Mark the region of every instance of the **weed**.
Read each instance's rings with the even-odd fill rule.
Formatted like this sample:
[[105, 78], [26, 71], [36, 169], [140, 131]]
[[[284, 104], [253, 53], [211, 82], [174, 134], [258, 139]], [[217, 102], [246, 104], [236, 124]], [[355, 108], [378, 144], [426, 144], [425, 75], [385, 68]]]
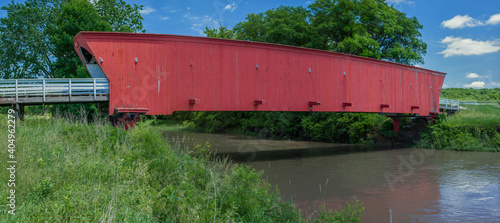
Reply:
[[[106, 121], [95, 117], [89, 123], [88, 116], [81, 111], [80, 116], [62, 115], [58, 117], [38, 116], [27, 116], [25, 122], [18, 122], [16, 134], [18, 168], [16, 194], [17, 204], [15, 217], [3, 212], [2, 222], [16, 221], [21, 222], [214, 222], [301, 222], [305, 221], [292, 203], [283, 201], [278, 190], [262, 179], [261, 173], [248, 166], [231, 164], [230, 160], [215, 158], [206, 152], [209, 144], [199, 145], [192, 154], [181, 148], [170, 147], [160, 133], [151, 126], [152, 120], [139, 123], [133, 130], [127, 131], [110, 126]], [[0, 162], [7, 163], [7, 150], [0, 150]], [[0, 184], [0, 196], [7, 197], [7, 184]], [[5, 183], [9, 177], [7, 171], [0, 171], [0, 177]], [[0, 129], [7, 129], [4, 116], [0, 121]], [[0, 140], [0, 148], [7, 148], [6, 140]], [[0, 131], [0, 138], [6, 139], [7, 131]], [[321, 216], [328, 216], [327, 212]]]

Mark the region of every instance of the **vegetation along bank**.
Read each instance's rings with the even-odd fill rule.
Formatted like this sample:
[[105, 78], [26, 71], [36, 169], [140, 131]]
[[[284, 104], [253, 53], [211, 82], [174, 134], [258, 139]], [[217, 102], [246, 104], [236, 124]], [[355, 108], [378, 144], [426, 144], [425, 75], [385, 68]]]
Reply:
[[393, 133], [391, 119], [377, 114], [353, 113], [326, 113], [294, 112], [177, 112], [170, 116], [159, 117], [172, 125], [180, 125], [189, 129], [207, 132], [224, 132], [253, 135], [262, 138], [286, 139], [320, 141], [336, 143], [353, 143], [376, 144], [390, 142], [410, 144], [422, 148], [467, 151], [500, 151], [500, 107], [497, 103], [500, 99], [500, 89], [442, 89], [442, 96], [467, 101], [477, 100], [480, 105], [462, 105], [461, 111], [452, 115], [441, 114], [435, 122], [427, 123], [426, 119], [406, 118], [401, 121], [401, 132]]
[[[301, 216], [300, 211], [291, 202], [283, 201], [278, 190], [261, 178], [262, 173], [246, 165], [232, 164], [228, 159], [216, 159], [205, 152], [205, 146], [198, 146], [191, 152], [169, 146], [158, 130], [154, 130], [148, 122], [140, 123], [134, 130], [127, 131], [112, 126], [103, 120], [87, 121], [85, 115], [78, 118], [57, 118], [48, 115], [41, 116], [27, 116], [24, 122], [18, 121], [15, 134], [16, 148], [15, 155], [18, 162], [16, 169], [16, 215], [7, 214], [7, 208], [1, 208], [1, 222], [176, 222], [310, 222], [357, 221], [364, 210], [357, 199], [347, 208], [334, 212], [321, 209], [313, 216]], [[6, 116], [2, 116], [0, 120], [0, 136], [0, 147], [7, 148], [7, 123]], [[10, 188], [3, 182], [0, 186], [0, 196], [8, 197]], [[8, 153], [7, 149], [2, 149], [0, 153], [0, 162], [7, 163]], [[5, 182], [9, 179], [9, 171], [0, 171], [0, 179]]]

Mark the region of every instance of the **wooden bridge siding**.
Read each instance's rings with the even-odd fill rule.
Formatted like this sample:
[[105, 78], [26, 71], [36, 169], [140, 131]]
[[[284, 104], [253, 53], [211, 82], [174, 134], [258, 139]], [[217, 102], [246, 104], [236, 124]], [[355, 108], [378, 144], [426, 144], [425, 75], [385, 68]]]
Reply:
[[[95, 55], [96, 59], [102, 57], [105, 61], [100, 65], [110, 81], [110, 115], [115, 107], [144, 107], [149, 109], [151, 115], [170, 114], [175, 111], [310, 111], [308, 101], [320, 101], [322, 105], [313, 107], [313, 111], [326, 111], [335, 112], [344, 111], [357, 112], [412, 113], [411, 106], [420, 106], [412, 112], [425, 116], [434, 111], [433, 101], [437, 101], [444, 77], [432, 74], [429, 70], [381, 61], [322, 51], [276, 45], [205, 38], [163, 35], [83, 33], [76, 38], [77, 42]], [[255, 106], [253, 102], [257, 99], [264, 99], [264, 104]], [[198, 99], [197, 104], [192, 106], [188, 103], [190, 98]], [[343, 102], [352, 103], [352, 107], [342, 107]], [[380, 109], [380, 104], [389, 104], [389, 108]], [[160, 92], [158, 92], [158, 78], [160, 82]], [[133, 62], [137, 56], [138, 62]], [[434, 85], [432, 90], [429, 85]]]

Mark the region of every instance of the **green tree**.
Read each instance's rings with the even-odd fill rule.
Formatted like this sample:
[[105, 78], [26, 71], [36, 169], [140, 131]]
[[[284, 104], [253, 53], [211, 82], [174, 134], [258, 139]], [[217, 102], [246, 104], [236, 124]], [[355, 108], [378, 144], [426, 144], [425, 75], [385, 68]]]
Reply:
[[246, 17], [246, 21], [238, 23], [234, 28], [237, 39], [264, 42], [268, 42], [289, 45], [308, 47], [313, 47], [312, 42], [316, 35], [313, 31], [309, 21], [311, 17], [310, 11], [302, 7], [279, 6], [279, 8], [266, 11], [265, 13], [253, 14], [255, 13], [250, 14]]
[[210, 28], [206, 27], [204, 33], [207, 37], [218, 38], [229, 39], [233, 39], [234, 37], [234, 31], [224, 26], [220, 25], [220, 27], [218, 28]]
[[238, 23], [234, 28], [236, 39], [275, 43], [314, 48], [339, 52], [386, 60], [410, 65], [423, 64], [423, 56], [426, 52], [427, 45], [420, 39], [421, 35], [419, 31], [423, 27], [415, 17], [408, 18], [405, 14], [387, 5], [384, 0], [317, 0], [307, 8], [299, 7], [288, 7], [282, 6], [276, 9], [269, 10], [264, 13], [250, 14], [246, 17], [246, 21]]
[[143, 28], [142, 21], [143, 17], [141, 15], [139, 11], [142, 10], [143, 5], [136, 5], [132, 6], [124, 1], [122, 0], [101, 0], [93, 2], [102, 20], [108, 22], [111, 27], [111, 31], [116, 32], [146, 32]]
[[[8, 16], [0, 19], [0, 50], [2, 57], [0, 57], [0, 78], [32, 78], [40, 76], [47, 77], [52, 77], [53, 62], [55, 61], [54, 54], [54, 46], [50, 42], [48, 32], [48, 28], [51, 22], [55, 20], [57, 16], [58, 6], [61, 6], [61, 1], [50, 0], [42, 1], [27, 0], [24, 4], [13, 2], [7, 6], [2, 7], [2, 10], [6, 10]], [[48, 6], [52, 4], [55, 6]]]
[[77, 77], [89, 77], [89, 75], [81, 61], [78, 57], [72, 46], [74, 36], [79, 32], [83, 30], [88, 31], [112, 31], [111, 25], [100, 17], [96, 9], [92, 4], [85, 0], [72, 0], [61, 7], [61, 12], [49, 29], [50, 43], [54, 45], [54, 55], [57, 59], [54, 63], [53, 77], [60, 77], [72, 78]]
[[384, 0], [318, 0], [309, 6], [313, 15], [312, 24], [314, 30], [321, 36], [315, 44], [317, 48], [369, 57], [379, 59], [387, 60], [410, 65], [423, 64], [423, 55], [425, 55], [427, 45], [420, 39], [421, 35], [419, 31], [423, 27], [415, 17], [408, 18], [405, 14], [388, 5]]
[[32, 78], [43, 77], [47, 78], [60, 77], [87, 77], [88, 75], [73, 49], [72, 44], [73, 37], [80, 31], [112, 31], [135, 32], [143, 31], [142, 18], [139, 12], [143, 6], [132, 6], [121, 0], [103, 0], [90, 2], [86, 0], [27, 0], [23, 3], [12, 3], [1, 8], [7, 12], [7, 17], [0, 19], [0, 53], [5, 56], [0, 57], [0, 78]]

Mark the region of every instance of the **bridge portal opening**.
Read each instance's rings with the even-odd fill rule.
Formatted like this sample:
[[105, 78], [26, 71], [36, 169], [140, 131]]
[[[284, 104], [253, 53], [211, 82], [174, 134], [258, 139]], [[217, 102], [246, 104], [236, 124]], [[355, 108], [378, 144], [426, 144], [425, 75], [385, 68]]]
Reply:
[[88, 51], [84, 48], [80, 47], [80, 51], [82, 56], [85, 63], [85, 65], [92, 78], [106, 78], [105, 74], [104, 73], [98, 63], [98, 62], [94, 56]]

